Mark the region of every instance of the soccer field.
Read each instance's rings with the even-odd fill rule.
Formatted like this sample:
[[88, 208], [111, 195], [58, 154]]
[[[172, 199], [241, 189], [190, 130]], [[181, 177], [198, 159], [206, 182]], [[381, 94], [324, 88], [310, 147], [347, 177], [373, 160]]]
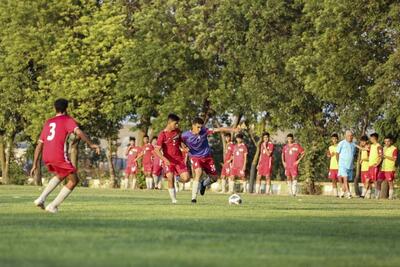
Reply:
[[167, 191], [130, 191], [78, 188], [62, 206], [58, 214], [48, 214], [34, 207], [32, 202], [39, 193], [39, 187], [0, 186], [0, 266], [138, 266], [347, 266], [400, 266], [400, 201], [348, 199], [302, 196], [295, 198], [280, 196], [263, 196], [243, 195], [244, 204], [240, 206], [229, 206], [227, 202], [228, 196], [211, 193], [199, 198], [198, 205], [190, 205], [190, 195], [186, 192], [178, 194], [178, 205], [171, 205]]

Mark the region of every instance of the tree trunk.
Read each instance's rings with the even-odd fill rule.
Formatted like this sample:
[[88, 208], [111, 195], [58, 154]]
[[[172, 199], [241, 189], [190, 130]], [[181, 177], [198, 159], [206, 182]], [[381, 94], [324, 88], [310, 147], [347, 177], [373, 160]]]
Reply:
[[13, 152], [13, 137], [6, 137], [4, 141], [4, 138], [2, 144], [3, 144], [4, 160], [4, 166], [2, 166], [2, 173], [3, 183], [7, 184], [10, 183], [9, 178], [9, 169], [11, 160], [11, 156]]
[[113, 152], [113, 142], [112, 138], [108, 138], [107, 141], [107, 151], [106, 155], [108, 164], [109, 173], [110, 177], [111, 187], [113, 188], [117, 187], [117, 183], [116, 179], [115, 170], [114, 164], [112, 156]]
[[38, 160], [38, 165], [34, 175], [34, 184], [38, 186], [42, 186], [42, 180], [41, 163], [41, 155]]
[[257, 171], [257, 165], [260, 153], [260, 147], [262, 142], [262, 138], [260, 138], [256, 145], [256, 151], [252, 161], [250, 171], [249, 190], [250, 193], [253, 193], [254, 185], [256, 179]]
[[0, 160], [2, 175], [2, 182], [5, 183], [6, 183], [5, 178], [4, 180], [4, 175], [6, 167], [5, 151], [4, 136], [1, 136], [0, 139]]

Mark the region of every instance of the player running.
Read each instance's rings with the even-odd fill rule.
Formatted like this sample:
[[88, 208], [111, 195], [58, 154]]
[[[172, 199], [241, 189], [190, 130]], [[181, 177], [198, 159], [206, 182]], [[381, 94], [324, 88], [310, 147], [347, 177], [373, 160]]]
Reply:
[[222, 167], [221, 174], [221, 185], [222, 189], [221, 193], [226, 193], [226, 181], [229, 177], [231, 172], [231, 160], [235, 146], [235, 145], [232, 141], [232, 137], [230, 133], [226, 133], [225, 136], [226, 151], [224, 157], [224, 163]]
[[263, 138], [263, 142], [261, 145], [259, 162], [258, 163], [257, 169], [256, 188], [256, 194], [260, 194], [261, 192], [261, 180], [262, 176], [264, 176], [266, 180], [266, 189], [265, 193], [268, 195], [270, 194], [271, 182], [271, 178], [273, 163], [273, 157], [274, 145], [270, 140], [270, 135], [268, 132], [264, 132], [262, 138]]
[[138, 146], [136, 146], [136, 138], [134, 137], [130, 137], [129, 142], [129, 144], [126, 150], [125, 154], [127, 158], [127, 165], [125, 171], [124, 188], [127, 189], [129, 188], [129, 181], [131, 184], [131, 189], [135, 190], [137, 181], [138, 165], [138, 159], [139, 155], [141, 152], [141, 148]]
[[[192, 129], [183, 133], [182, 138], [185, 144], [189, 149], [189, 155], [191, 164], [194, 172], [192, 186], [192, 203], [197, 203], [197, 195], [200, 186], [200, 194], [204, 195], [207, 186], [217, 181], [218, 177], [214, 161], [212, 157], [211, 150], [208, 140], [208, 136], [220, 132], [236, 132], [237, 130], [229, 128], [223, 128], [209, 129], [204, 126], [205, 122], [202, 118], [197, 117], [192, 122]], [[209, 176], [201, 182], [199, 181], [204, 171]]]
[[233, 193], [234, 191], [235, 178], [237, 177], [241, 179], [243, 183], [243, 188], [244, 192], [247, 192], [247, 183], [245, 175], [245, 170], [246, 170], [248, 150], [246, 145], [244, 143], [244, 138], [243, 134], [237, 134], [236, 137], [236, 144], [234, 147], [233, 155], [231, 159], [232, 165], [232, 167], [229, 179], [229, 193]]
[[[163, 164], [161, 159], [155, 152], [153, 149], [152, 173], [152, 175], [154, 182], [155, 189], [161, 189], [162, 185], [162, 176]], [[157, 144], [157, 137], [153, 137], [151, 142], [153, 146], [154, 149]]]
[[[33, 176], [38, 166], [40, 154], [42, 154], [44, 162], [50, 172], [55, 174], [40, 196], [34, 202], [35, 205], [51, 213], [57, 213], [60, 205], [70, 194], [79, 182], [79, 179], [77, 175], [77, 170], [68, 159], [66, 148], [66, 141], [69, 135], [73, 133], [77, 135], [77, 137], [87, 143], [89, 147], [95, 150], [99, 155], [100, 151], [100, 147], [90, 141], [83, 131], [81, 131], [73, 118], [67, 115], [68, 101], [65, 99], [57, 99], [54, 104], [56, 116], [46, 121], [43, 128], [34, 153], [34, 157], [33, 166], [30, 173]], [[61, 190], [56, 198], [45, 208], [45, 202], [48, 195], [65, 179], [67, 179], [67, 183]]]
[[282, 162], [285, 169], [285, 174], [287, 177], [287, 182], [289, 191], [289, 195], [296, 196], [297, 186], [298, 168], [300, 161], [305, 157], [305, 152], [302, 146], [294, 141], [294, 137], [291, 133], [287, 135], [287, 144], [283, 147], [282, 154]]
[[386, 136], [384, 140], [385, 145], [383, 149], [383, 159], [381, 171], [381, 175], [379, 177], [378, 184], [380, 189], [382, 181], [386, 180], [388, 182], [389, 188], [389, 198], [390, 200], [394, 199], [394, 187], [395, 171], [395, 167], [397, 159], [398, 153], [398, 149], [394, 146], [393, 145], [393, 141], [392, 137], [388, 136]]
[[380, 145], [378, 141], [379, 135], [376, 133], [374, 133], [370, 135], [370, 144], [371, 142], [369, 153], [369, 163], [368, 180], [374, 182], [375, 184], [375, 198], [378, 199], [380, 198], [381, 185], [378, 181], [378, 179], [380, 171], [380, 166], [382, 162], [383, 158], [383, 149], [381, 145]]
[[332, 144], [329, 148], [327, 154], [328, 158], [330, 158], [330, 164], [328, 178], [332, 181], [333, 195], [337, 197], [339, 197], [337, 184], [338, 178], [338, 163], [337, 159], [336, 154], [338, 140], [338, 136], [335, 132], [335, 134], [332, 134], [331, 139]]
[[370, 198], [371, 196], [371, 184], [369, 178], [369, 151], [370, 149], [368, 141], [368, 137], [365, 135], [360, 138], [361, 160], [360, 158], [361, 172], [361, 180], [364, 186], [362, 191], [361, 198]]
[[157, 156], [163, 161], [164, 165], [165, 174], [167, 178], [168, 182], [168, 189], [171, 200], [173, 204], [177, 203], [176, 196], [176, 190], [174, 184], [174, 177], [179, 175], [181, 182], [187, 182], [190, 178], [189, 174], [182, 151], [182, 149], [185, 149], [182, 143], [181, 132], [178, 127], [180, 119], [177, 115], [173, 114], [169, 114], [166, 127], [158, 136], [157, 143], [154, 150]]

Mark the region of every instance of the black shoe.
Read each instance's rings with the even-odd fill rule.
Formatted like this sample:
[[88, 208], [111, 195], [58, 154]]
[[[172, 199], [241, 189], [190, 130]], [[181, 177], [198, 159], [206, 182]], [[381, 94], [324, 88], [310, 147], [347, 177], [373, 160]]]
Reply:
[[358, 197], [364, 199], [366, 197], [361, 195]]
[[196, 204], [197, 202], [197, 200], [196, 199], [192, 199], [191, 202], [192, 204]]
[[206, 188], [206, 187], [203, 183], [202, 181], [200, 184], [200, 194], [203, 195], [205, 194]]

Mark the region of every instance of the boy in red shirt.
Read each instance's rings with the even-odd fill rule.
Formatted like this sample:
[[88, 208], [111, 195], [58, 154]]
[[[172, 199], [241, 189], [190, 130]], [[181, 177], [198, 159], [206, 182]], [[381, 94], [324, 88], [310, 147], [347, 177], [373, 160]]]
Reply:
[[136, 145], [136, 138], [134, 137], [130, 137], [130, 142], [126, 150], [125, 154], [127, 158], [127, 162], [125, 172], [124, 188], [127, 189], [129, 188], [129, 181], [131, 181], [131, 188], [134, 190], [136, 187], [138, 168], [138, 163], [137, 161], [139, 156], [141, 152], [141, 148], [137, 146]]
[[243, 182], [244, 193], [245, 192], [247, 192], [247, 183], [245, 175], [247, 160], [248, 151], [247, 146], [243, 143], [244, 139], [243, 135], [241, 134], [237, 134], [236, 137], [236, 141], [237, 143], [234, 148], [233, 155], [231, 159], [232, 165], [232, 167], [229, 180], [229, 193], [233, 193], [234, 189], [234, 185], [235, 177], [236, 177], [240, 178]]
[[[81, 131], [73, 118], [67, 115], [68, 101], [65, 99], [57, 99], [54, 104], [56, 112], [56, 116], [47, 120], [43, 128], [37, 145], [34, 154], [33, 166], [30, 173], [32, 177], [37, 169], [39, 158], [41, 153], [43, 156], [43, 160], [49, 171], [55, 174], [40, 196], [34, 202], [35, 205], [51, 213], [56, 213], [60, 205], [70, 194], [79, 182], [76, 169], [69, 160], [66, 149], [66, 142], [70, 134], [74, 133], [82, 140], [88, 144], [90, 148], [95, 149], [98, 154], [100, 153], [100, 148], [91, 142], [85, 134]], [[67, 183], [61, 190], [57, 197], [45, 208], [45, 201], [48, 196], [66, 177]]]
[[263, 141], [262, 145], [261, 143], [259, 162], [258, 163], [257, 169], [256, 188], [256, 193], [259, 194], [261, 193], [261, 180], [262, 176], [264, 176], [266, 180], [266, 194], [270, 194], [271, 182], [271, 178], [273, 162], [273, 156], [274, 146], [272, 142], [270, 140], [270, 134], [267, 132], [262, 134]]
[[174, 114], [169, 114], [166, 127], [158, 136], [157, 143], [155, 147], [155, 152], [158, 157], [163, 161], [164, 165], [164, 171], [168, 181], [168, 189], [170, 197], [173, 203], [177, 203], [176, 196], [176, 190], [174, 184], [174, 177], [179, 176], [181, 182], [185, 182], [189, 181], [190, 177], [187, 168], [184, 156], [181, 149], [186, 149], [182, 144], [181, 132], [178, 126], [180, 118]]
[[224, 163], [221, 172], [221, 185], [222, 189], [221, 193], [225, 193], [226, 191], [226, 179], [230, 177], [231, 169], [231, 160], [235, 146], [235, 145], [232, 141], [232, 137], [230, 133], [226, 133], [225, 135], [226, 147], [226, 151], [224, 157]]
[[304, 150], [300, 144], [294, 142], [293, 134], [287, 134], [287, 144], [283, 147], [282, 154], [282, 162], [285, 169], [285, 175], [287, 176], [287, 180], [289, 192], [289, 195], [296, 196], [297, 187], [298, 167], [299, 163], [303, 158], [305, 154]]
[[152, 189], [153, 187], [152, 168], [153, 168], [154, 148], [154, 147], [149, 141], [149, 136], [145, 135], [143, 138], [143, 145], [141, 148], [141, 153], [139, 156], [140, 159], [142, 157], [143, 172], [145, 177], [146, 184], [146, 188], [148, 189]]
[[[152, 176], [154, 181], [155, 189], [161, 189], [162, 186], [161, 181], [162, 183], [162, 178], [163, 164], [161, 159], [157, 155], [155, 152], [155, 150], [153, 150], [152, 172]], [[151, 142], [153, 146], [153, 148], [157, 145], [157, 137], [153, 137]]]

